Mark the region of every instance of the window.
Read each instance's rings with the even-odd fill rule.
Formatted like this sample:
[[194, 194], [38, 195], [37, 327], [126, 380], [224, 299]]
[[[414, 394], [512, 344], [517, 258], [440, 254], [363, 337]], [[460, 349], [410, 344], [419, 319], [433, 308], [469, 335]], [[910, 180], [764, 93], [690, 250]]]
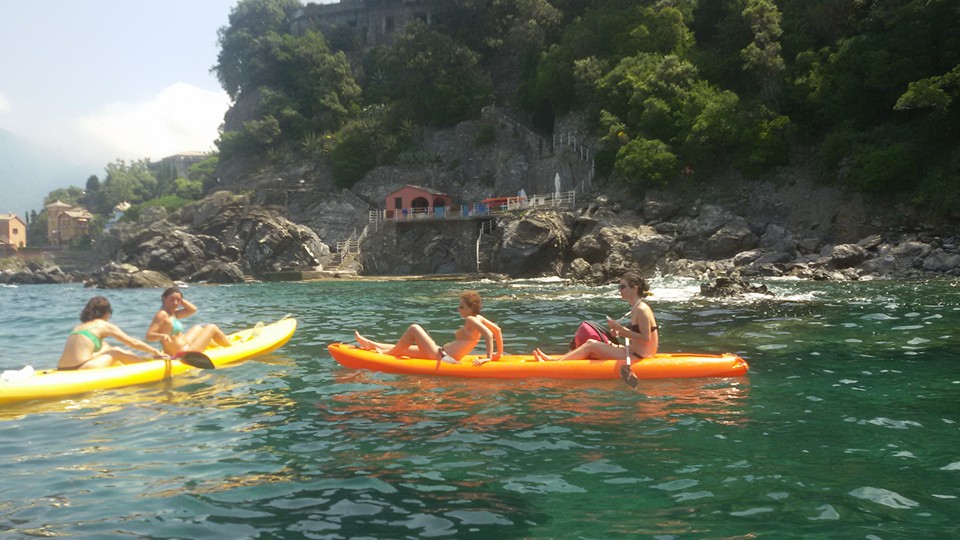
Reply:
[[394, 208], [396, 209], [400, 209], [404, 206], [403, 205], [402, 197], [396, 197], [394, 200]]

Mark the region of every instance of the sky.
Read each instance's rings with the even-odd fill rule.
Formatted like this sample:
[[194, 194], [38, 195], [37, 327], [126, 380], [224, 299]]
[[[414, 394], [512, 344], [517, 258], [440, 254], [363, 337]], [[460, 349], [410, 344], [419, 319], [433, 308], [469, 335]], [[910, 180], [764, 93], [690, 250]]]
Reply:
[[158, 159], [183, 151], [210, 151], [230, 101], [211, 71], [218, 53], [217, 30], [228, 23], [229, 13], [238, 0], [45, 0], [0, 0], [0, 128], [32, 141], [60, 150], [67, 159], [106, 163], [119, 159]]
[[[217, 30], [228, 24], [228, 16], [238, 0], [0, 0], [0, 129], [51, 149], [59, 158], [94, 168], [87, 173], [102, 176], [105, 165], [118, 159], [131, 160], [147, 158], [155, 161], [183, 151], [214, 151], [219, 127], [231, 102], [210, 70], [218, 58]], [[81, 188], [87, 176], [71, 183]]]

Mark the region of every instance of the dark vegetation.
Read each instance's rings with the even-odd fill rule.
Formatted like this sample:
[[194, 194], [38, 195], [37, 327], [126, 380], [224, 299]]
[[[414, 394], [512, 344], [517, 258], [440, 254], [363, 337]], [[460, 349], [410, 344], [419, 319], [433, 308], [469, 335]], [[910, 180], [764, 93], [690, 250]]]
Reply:
[[[220, 54], [213, 70], [230, 96], [246, 106], [243, 120], [227, 126], [218, 141], [220, 162], [253, 160], [262, 164], [289, 159], [329, 159], [337, 185], [348, 188], [379, 164], [417, 161], [416, 143], [423, 127], [447, 127], [477, 117], [482, 107], [495, 103], [521, 111], [535, 128], [550, 132], [555, 119], [569, 112], [579, 112], [592, 122], [598, 172], [624, 181], [640, 192], [652, 186], [696, 186], [717, 181], [729, 170], [753, 178], [789, 161], [794, 147], [815, 148], [822, 179], [885, 201], [904, 201], [923, 207], [930, 219], [949, 220], [957, 215], [960, 191], [960, 1], [946, 0], [522, 0], [511, 1], [425, 0], [432, 12], [431, 24], [413, 23], [388, 46], [361, 47], [349, 28], [291, 33], [292, 18], [301, 5], [297, 0], [239, 0], [219, 34]], [[84, 195], [72, 198], [104, 215], [120, 200], [174, 207], [216, 184], [213, 162], [188, 180], [162, 177], [142, 163], [112, 163], [103, 182], [91, 177]], [[491, 143], [490, 133], [481, 133], [476, 144]]]
[[[219, 142], [223, 160], [253, 154], [268, 159], [306, 151], [329, 155], [338, 184], [348, 188], [374, 165], [395, 162], [414, 145], [419, 128], [448, 126], [477, 116], [481, 107], [495, 102], [522, 109], [534, 126], [549, 131], [556, 117], [575, 110], [588, 116], [599, 139], [598, 164], [601, 173], [617, 175], [637, 188], [712, 181], [723, 170], [756, 176], [788, 162], [792, 148], [801, 145], [817, 148], [822, 178], [875, 197], [924, 204], [936, 218], [949, 219], [960, 202], [960, 103], [960, 4], [952, 0], [710, 0], [522, 0], [514, 2], [431, 1], [432, 25], [413, 24], [390, 47], [359, 49], [347, 30], [290, 34], [290, 17], [299, 6], [297, 0], [240, 0], [220, 34], [221, 53], [214, 71], [234, 99], [257, 92], [256, 114], [237, 129], [225, 132]], [[494, 95], [494, 74], [516, 73], [515, 92]]]

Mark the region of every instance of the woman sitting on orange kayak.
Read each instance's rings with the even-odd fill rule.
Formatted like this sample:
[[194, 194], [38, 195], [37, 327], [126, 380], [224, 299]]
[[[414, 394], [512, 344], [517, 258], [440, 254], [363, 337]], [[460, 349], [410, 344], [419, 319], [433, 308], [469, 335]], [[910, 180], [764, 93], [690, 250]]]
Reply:
[[68, 338], [58, 365], [58, 370], [73, 370], [109, 367], [120, 364], [140, 362], [154, 359], [138, 356], [127, 350], [112, 346], [104, 342], [104, 338], [113, 338], [129, 346], [159, 357], [165, 357], [163, 352], [139, 340], [128, 335], [115, 325], [109, 322], [112, 312], [112, 308], [108, 300], [102, 296], [95, 296], [88, 301], [80, 316], [81, 324], [74, 327]]
[[464, 324], [455, 334], [455, 340], [439, 347], [429, 333], [418, 324], [411, 325], [395, 344], [379, 343], [364, 337], [355, 331], [355, 337], [360, 348], [393, 356], [406, 356], [414, 358], [441, 360], [450, 363], [456, 363], [475, 348], [482, 337], [485, 341], [487, 357], [479, 358], [473, 363], [478, 365], [499, 358], [503, 353], [503, 343], [501, 330], [496, 324], [480, 315], [481, 301], [479, 294], [474, 291], [468, 291], [461, 294], [458, 309], [460, 316], [464, 318]]
[[197, 312], [196, 306], [184, 298], [180, 289], [174, 286], [167, 289], [161, 295], [163, 308], [155, 314], [145, 336], [148, 341], [160, 341], [166, 354], [174, 355], [188, 351], [195, 351], [202, 352], [212, 342], [224, 347], [230, 345], [230, 341], [222, 330], [215, 324], [196, 325], [185, 332], [181, 319], [191, 316]]
[[[628, 272], [620, 279], [619, 290], [621, 298], [630, 304], [630, 326], [626, 327], [618, 321], [607, 317], [607, 322], [611, 330], [619, 336], [630, 339], [630, 354], [637, 359], [654, 357], [658, 349], [658, 327], [652, 309], [642, 300], [651, 294], [646, 280], [634, 273]], [[619, 359], [624, 357], [627, 352], [624, 346], [601, 342], [591, 339], [568, 353], [556, 358], [550, 357], [538, 348], [533, 351], [534, 357], [541, 361], [591, 359]]]

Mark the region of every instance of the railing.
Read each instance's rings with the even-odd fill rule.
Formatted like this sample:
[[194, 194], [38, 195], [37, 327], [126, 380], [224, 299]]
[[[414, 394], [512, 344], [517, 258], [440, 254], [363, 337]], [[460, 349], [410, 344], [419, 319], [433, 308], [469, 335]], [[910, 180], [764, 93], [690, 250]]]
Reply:
[[337, 252], [341, 254], [341, 258], [345, 254], [360, 254], [360, 245], [367, 235], [368, 231], [368, 226], [366, 226], [358, 237], [355, 229], [348, 238], [349, 239], [342, 241], [338, 241], [336, 245], [337, 249]]
[[569, 191], [526, 197], [513, 197], [507, 198], [505, 204], [493, 205], [482, 203], [448, 207], [420, 208], [408, 208], [393, 210], [378, 210], [369, 212], [369, 221], [378, 225], [384, 221], [409, 221], [443, 219], [475, 219], [499, 214], [505, 211], [510, 211], [543, 207], [573, 207], [576, 203], [576, 191]]
[[581, 161], [589, 162], [590, 168], [588, 175], [585, 181], [581, 184], [580, 188], [584, 190], [591, 186], [595, 170], [595, 160], [589, 148], [579, 142], [573, 134], [568, 132], [564, 133], [554, 134], [552, 143], [555, 152], [558, 148], [569, 147], [579, 156]]
[[482, 271], [481, 264], [481, 246], [483, 238], [485, 234], [491, 234], [493, 229], [494, 224], [493, 220], [481, 222], [479, 235], [476, 244], [476, 266], [478, 274]]

